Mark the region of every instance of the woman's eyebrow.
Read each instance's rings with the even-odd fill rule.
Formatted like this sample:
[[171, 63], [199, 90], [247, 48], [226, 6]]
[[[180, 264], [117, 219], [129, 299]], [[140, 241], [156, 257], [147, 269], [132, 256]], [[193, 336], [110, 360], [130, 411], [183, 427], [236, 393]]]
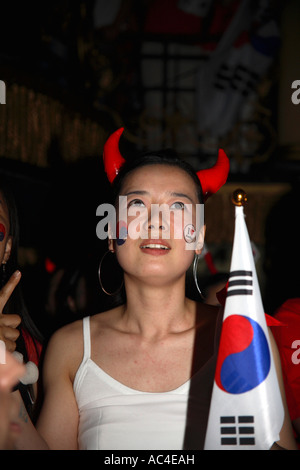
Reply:
[[121, 194], [124, 196], [135, 195], [145, 195], [150, 194], [146, 191], [142, 190], [135, 190], [127, 192], [125, 194]]
[[192, 203], [194, 203], [194, 200], [188, 195], [184, 193], [176, 192], [172, 192], [171, 191], [170, 196], [175, 197], [184, 198], [188, 199]]
[[[187, 195], [186, 193], [176, 192], [168, 192], [168, 195], [172, 197], [186, 198], [187, 199], [192, 203], [195, 203], [191, 196]], [[146, 191], [142, 190], [131, 190], [133, 191], [129, 191], [122, 195], [125, 195], [123, 196], [136, 195], [149, 195], [150, 193]]]

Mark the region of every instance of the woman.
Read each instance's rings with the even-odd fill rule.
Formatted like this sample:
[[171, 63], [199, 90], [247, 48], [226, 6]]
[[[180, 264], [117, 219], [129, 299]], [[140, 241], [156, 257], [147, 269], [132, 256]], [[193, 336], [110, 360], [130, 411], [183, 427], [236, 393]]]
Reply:
[[[110, 310], [71, 324], [56, 332], [50, 341], [46, 356], [44, 373], [45, 401], [36, 427], [50, 449], [203, 449], [216, 359], [216, 349], [222, 314], [217, 307], [196, 303], [185, 296], [186, 271], [194, 260], [194, 250], [189, 249], [192, 238], [197, 255], [201, 250], [204, 228], [200, 227], [196, 237], [188, 237], [178, 213], [191, 210], [189, 224], [196, 227], [196, 211], [202, 208], [202, 197], [214, 191], [207, 170], [201, 174], [202, 189], [197, 175], [183, 163], [165, 158], [147, 156], [127, 165], [116, 148], [121, 131], [110, 138], [105, 148], [105, 168], [115, 190], [115, 197], [122, 195], [127, 207], [117, 207], [117, 214], [126, 212], [128, 236], [108, 239], [109, 250], [114, 253], [123, 270], [126, 299], [124, 303]], [[293, 449], [294, 443], [287, 424], [278, 443], [284, 447]], [[213, 174], [213, 182], [217, 180], [217, 188], [224, 180], [224, 170]], [[163, 206], [164, 210], [156, 217], [150, 217], [153, 205]], [[26, 434], [32, 449], [40, 445], [30, 436], [28, 423]], [[130, 226], [135, 226], [139, 237], [130, 236]], [[137, 208], [144, 214], [135, 225]], [[227, 162], [225, 157], [225, 181], [227, 176]], [[173, 236], [181, 231], [182, 237]]]
[[[16, 350], [23, 355], [24, 363], [31, 361], [38, 365], [41, 352], [42, 337], [33, 322], [29, 314], [25, 305], [20, 285], [21, 274], [18, 267], [19, 226], [17, 210], [14, 197], [9, 184], [2, 175], [0, 181], [0, 262], [1, 266], [0, 275], [0, 339], [5, 342], [6, 347], [8, 351], [12, 352]], [[23, 401], [30, 416], [33, 417], [33, 410], [37, 392], [36, 388], [29, 385], [24, 385], [20, 383], [19, 388]]]

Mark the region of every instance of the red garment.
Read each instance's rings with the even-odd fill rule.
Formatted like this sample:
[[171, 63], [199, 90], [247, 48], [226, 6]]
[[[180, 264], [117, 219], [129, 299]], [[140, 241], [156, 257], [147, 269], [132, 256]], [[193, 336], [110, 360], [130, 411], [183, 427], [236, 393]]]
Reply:
[[37, 368], [39, 365], [40, 357], [41, 355], [42, 347], [41, 343], [36, 340], [34, 340], [28, 332], [23, 327], [22, 329], [22, 334], [25, 344], [26, 349], [28, 356], [29, 361], [31, 361], [36, 364]]
[[290, 414], [291, 420], [293, 420], [300, 417], [300, 298], [294, 298], [286, 301], [278, 310], [275, 315], [276, 319], [280, 321], [283, 325], [281, 328], [276, 328], [272, 331], [278, 347], [282, 364], [283, 376], [285, 387], [287, 403]]

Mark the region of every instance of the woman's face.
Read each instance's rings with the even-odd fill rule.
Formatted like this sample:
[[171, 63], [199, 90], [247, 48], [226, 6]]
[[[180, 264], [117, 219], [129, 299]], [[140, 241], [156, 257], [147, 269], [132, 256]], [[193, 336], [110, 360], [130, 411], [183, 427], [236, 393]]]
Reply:
[[[190, 176], [183, 170], [177, 167], [168, 165], [149, 165], [137, 169], [128, 174], [123, 183], [119, 199], [117, 237], [114, 246], [118, 260], [125, 273], [157, 283], [161, 283], [163, 279], [167, 281], [183, 276], [194, 258], [194, 249], [197, 239], [197, 226], [196, 211], [203, 211], [203, 205], [199, 203], [196, 185]], [[203, 236], [204, 227], [198, 224]]]
[[11, 236], [9, 234], [10, 229], [9, 218], [9, 214], [8, 210], [7, 205], [0, 190], [0, 264], [6, 263], [8, 260], [10, 255], [12, 240]]

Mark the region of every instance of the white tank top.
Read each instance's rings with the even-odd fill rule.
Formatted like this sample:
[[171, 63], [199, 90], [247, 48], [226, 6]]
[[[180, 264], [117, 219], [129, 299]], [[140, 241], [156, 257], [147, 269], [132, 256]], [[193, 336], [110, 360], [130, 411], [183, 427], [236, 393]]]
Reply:
[[80, 450], [165, 450], [198, 449], [203, 448], [214, 374], [216, 353], [200, 370], [193, 378], [176, 389], [169, 392], [159, 393], [152, 393], [142, 392], [128, 387], [114, 379], [100, 368], [91, 358], [90, 324], [89, 317], [84, 317], [83, 322], [84, 356], [76, 374], [73, 387], [79, 411], [78, 445]]

